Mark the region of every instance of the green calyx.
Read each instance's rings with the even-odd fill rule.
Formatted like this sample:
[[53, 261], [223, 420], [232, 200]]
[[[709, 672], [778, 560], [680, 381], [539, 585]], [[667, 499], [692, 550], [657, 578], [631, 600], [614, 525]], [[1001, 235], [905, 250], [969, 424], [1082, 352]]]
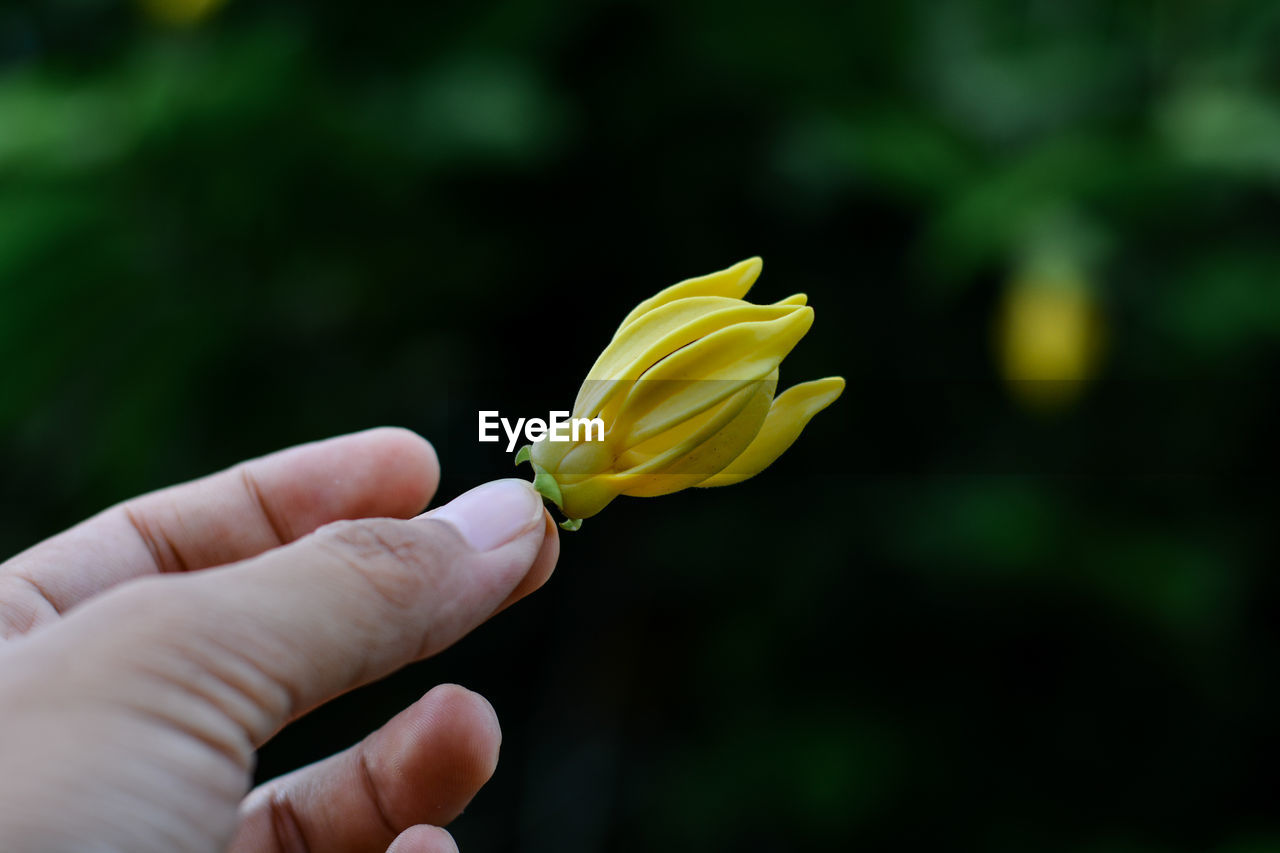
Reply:
[[[537, 463], [532, 460], [532, 445], [525, 445], [517, 451], [514, 464], [518, 465], [527, 461], [534, 469], [533, 486], [544, 498], [552, 503], [564, 514], [563, 505], [563, 498], [559, 484], [549, 472]], [[582, 519], [567, 518], [558, 525], [566, 531], [576, 531], [581, 527]]]

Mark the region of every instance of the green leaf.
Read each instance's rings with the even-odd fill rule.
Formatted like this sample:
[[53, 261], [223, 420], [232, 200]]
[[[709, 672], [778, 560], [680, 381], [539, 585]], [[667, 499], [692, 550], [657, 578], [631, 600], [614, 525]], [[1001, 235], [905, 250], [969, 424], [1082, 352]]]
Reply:
[[535, 476], [533, 483], [535, 490], [554, 503], [557, 507], [562, 509], [562, 494], [558, 483], [552, 475], [536, 463], [532, 463], [535, 471]]
[[[525, 445], [517, 451], [515, 461], [516, 465], [528, 461], [532, 466], [535, 473], [533, 483], [534, 489], [547, 500], [551, 502], [563, 513], [563, 496], [558, 482], [552, 474], [531, 459], [531, 445]], [[566, 531], [576, 531], [581, 527], [582, 519], [567, 518], [558, 525]]]

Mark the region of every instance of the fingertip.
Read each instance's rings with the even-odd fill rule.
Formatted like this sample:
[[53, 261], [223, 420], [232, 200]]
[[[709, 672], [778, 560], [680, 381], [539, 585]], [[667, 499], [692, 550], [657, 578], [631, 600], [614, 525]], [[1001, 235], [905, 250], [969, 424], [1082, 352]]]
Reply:
[[499, 608], [498, 612], [541, 588], [550, 578], [557, 564], [560, 550], [559, 527], [550, 514], [544, 508], [543, 515], [543, 536], [539, 550], [525, 576]]
[[377, 467], [389, 471], [394, 481], [390, 485], [399, 485], [406, 510], [399, 517], [409, 517], [422, 511], [434, 495], [438, 486], [440, 474], [439, 459], [433, 445], [425, 438], [407, 428], [392, 426], [381, 426], [356, 434], [371, 444]]
[[379, 517], [409, 518], [421, 512], [435, 493], [439, 480], [439, 465], [435, 450], [427, 440], [409, 430], [397, 427], [380, 427], [300, 445], [248, 463], [254, 480], [273, 505], [278, 518], [287, 519], [288, 539], [297, 538], [325, 524], [340, 519]]
[[542, 549], [529, 575], [536, 580], [530, 591], [538, 589], [549, 580], [557, 564], [560, 551], [559, 526], [550, 513], [544, 510], [545, 522], [545, 531]]
[[457, 684], [448, 683], [435, 686], [418, 703], [415, 723], [420, 732], [447, 731], [449, 742], [459, 747], [459, 765], [470, 770], [459, 775], [469, 777], [477, 789], [491, 778], [497, 768], [502, 738], [501, 726], [496, 711], [485, 696]]
[[536, 528], [539, 517], [542, 513], [542, 500], [527, 481], [516, 479], [503, 479], [485, 483], [462, 494], [449, 503], [430, 512], [425, 517], [446, 522], [455, 529], [472, 549], [479, 552], [490, 552], [523, 539]]
[[[430, 691], [359, 746], [372, 778], [379, 782], [381, 801], [385, 810], [399, 826], [422, 822], [441, 826], [457, 816], [495, 773], [501, 746], [501, 727], [492, 705], [479, 694], [455, 684], [443, 684]], [[432, 792], [432, 796], [424, 798], [423, 792]]]
[[440, 827], [424, 824], [411, 827], [400, 834], [387, 849], [387, 853], [458, 853], [458, 848], [450, 833]]

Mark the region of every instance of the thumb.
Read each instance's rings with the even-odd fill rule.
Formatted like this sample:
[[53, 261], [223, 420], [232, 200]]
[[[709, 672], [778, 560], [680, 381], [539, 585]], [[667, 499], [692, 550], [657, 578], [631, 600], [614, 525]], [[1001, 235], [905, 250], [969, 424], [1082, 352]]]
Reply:
[[85, 639], [87, 630], [126, 650], [131, 669], [183, 687], [164, 700], [174, 705], [151, 709], [191, 726], [210, 716], [232, 722], [238, 731], [205, 734], [227, 743], [226, 736], [257, 747], [287, 721], [337, 695], [447, 647], [497, 611], [527, 576], [546, 573], [558, 552], [554, 525], [547, 524], [540, 496], [524, 481], [503, 479], [473, 489], [443, 507], [412, 520], [370, 519], [332, 523], [289, 545], [226, 568], [178, 576], [163, 576], [127, 584], [69, 615], [63, 627]]

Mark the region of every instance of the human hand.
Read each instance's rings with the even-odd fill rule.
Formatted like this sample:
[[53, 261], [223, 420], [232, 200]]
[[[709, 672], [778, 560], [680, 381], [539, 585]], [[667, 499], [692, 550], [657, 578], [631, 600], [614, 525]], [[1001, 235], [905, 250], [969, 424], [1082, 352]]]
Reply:
[[482, 697], [456, 686], [438, 686], [359, 744], [248, 792], [255, 750], [283, 725], [325, 701], [442, 649], [548, 579], [558, 555], [557, 529], [529, 484], [513, 480], [490, 482], [417, 519], [438, 483], [438, 463], [428, 442], [404, 430], [379, 429], [295, 448], [118, 505], [0, 565], [0, 847], [5, 851], [384, 851], [415, 853], [457, 850], [443, 826], [456, 816], [495, 770], [500, 733], [494, 711]]

